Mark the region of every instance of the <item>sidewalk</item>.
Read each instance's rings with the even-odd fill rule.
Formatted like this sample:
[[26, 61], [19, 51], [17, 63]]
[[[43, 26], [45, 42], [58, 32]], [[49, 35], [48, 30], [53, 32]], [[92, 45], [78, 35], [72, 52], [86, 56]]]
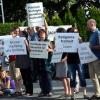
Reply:
[[[34, 93], [33, 96], [29, 97], [24, 96], [16, 97], [0, 97], [0, 100], [64, 100], [66, 99], [64, 97], [60, 98], [59, 97], [64, 94], [64, 91], [62, 86], [62, 82], [58, 81], [53, 81], [53, 91], [54, 95], [51, 97], [38, 97], [38, 94], [40, 91], [39, 85], [36, 83], [34, 84], [34, 88], [33, 89]], [[90, 80], [87, 80], [87, 93], [89, 97], [93, 95], [93, 86]], [[75, 100], [85, 100], [87, 99], [83, 99], [83, 96], [82, 89], [79, 90], [81, 91], [77, 94], [75, 94]], [[70, 100], [71, 99], [67, 99], [65, 100]]]

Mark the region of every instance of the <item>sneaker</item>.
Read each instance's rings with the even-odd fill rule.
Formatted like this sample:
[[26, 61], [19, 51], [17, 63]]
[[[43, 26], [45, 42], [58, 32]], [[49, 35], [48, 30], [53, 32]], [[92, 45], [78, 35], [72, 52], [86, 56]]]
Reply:
[[78, 94], [79, 92], [79, 90], [78, 89], [74, 89], [74, 94]]
[[25, 95], [26, 97], [30, 97], [34, 94], [27, 93]]
[[22, 96], [22, 93], [20, 92], [15, 92], [15, 95], [18, 96]]
[[96, 100], [94, 99], [99, 100], [100, 100], [100, 97], [99, 97], [95, 95], [94, 95], [88, 99], [91, 100]]
[[0, 96], [4, 96], [4, 94], [1, 90], [0, 92]]
[[51, 92], [50, 92], [46, 95], [50, 97], [54, 94]]

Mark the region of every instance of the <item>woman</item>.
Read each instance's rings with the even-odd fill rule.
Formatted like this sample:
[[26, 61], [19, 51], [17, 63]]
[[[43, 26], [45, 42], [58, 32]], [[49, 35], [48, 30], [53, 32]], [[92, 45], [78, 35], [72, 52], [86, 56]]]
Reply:
[[[56, 64], [56, 77], [60, 79], [61, 80], [62, 80], [64, 88], [65, 96], [66, 97], [70, 96], [71, 94], [70, 81], [70, 80], [67, 75], [67, 69], [68, 71], [67, 62], [67, 53], [63, 53], [61, 60], [61, 62], [57, 63]], [[56, 32], [63, 33], [65, 32], [65, 30], [64, 28], [58, 28], [56, 31]], [[65, 33], [65, 34], [66, 34], [67, 33]]]
[[29, 52], [28, 41], [26, 40], [27, 37], [24, 36], [27, 36], [22, 33], [18, 35], [21, 37], [24, 37], [26, 38], [25, 39], [24, 41], [26, 46], [27, 52], [27, 54], [25, 55], [16, 55], [16, 57], [15, 66], [20, 69], [21, 75], [23, 80], [23, 84], [24, 84], [26, 92], [25, 90], [26, 93], [24, 93], [28, 96], [31, 96], [33, 93], [33, 88], [32, 75], [31, 68], [31, 64], [29, 56]]
[[1, 92], [0, 93], [3, 93], [1, 94], [0, 95], [14, 95], [16, 87], [15, 88], [15, 83], [13, 79], [9, 76], [8, 77], [7, 72], [1, 69], [0, 72], [0, 80], [1, 80], [0, 84]]
[[[38, 65], [37, 63], [38, 68], [39, 78], [39, 83], [41, 90], [40, 94], [38, 95], [39, 97], [42, 96], [52, 96], [52, 79], [51, 75], [52, 77], [51, 68], [51, 62], [50, 64], [51, 60], [52, 54], [52, 49], [49, 45], [47, 51], [48, 49], [48, 59], [41, 59], [43, 58], [38, 59]], [[39, 41], [47, 41], [47, 35], [45, 30], [44, 29], [40, 29], [39, 32]]]
[[[74, 52], [76, 53], [68, 53], [67, 56], [68, 57], [67, 60], [68, 68], [69, 76], [71, 79], [71, 84], [72, 94], [72, 98], [74, 98], [74, 94], [73, 93], [76, 86], [76, 70], [78, 73], [80, 83], [80, 85], [83, 89], [83, 91], [84, 99], [88, 99], [87, 93], [86, 90], [86, 82], [83, 72], [83, 67], [84, 67], [81, 63], [80, 65], [80, 61], [79, 57], [78, 52]], [[76, 34], [78, 34], [78, 30], [76, 28], [72, 27], [73, 28], [69, 28], [67, 31], [68, 33], [72, 33], [72, 32]], [[80, 36], [79, 37], [79, 43], [83, 41], [82, 40]]]

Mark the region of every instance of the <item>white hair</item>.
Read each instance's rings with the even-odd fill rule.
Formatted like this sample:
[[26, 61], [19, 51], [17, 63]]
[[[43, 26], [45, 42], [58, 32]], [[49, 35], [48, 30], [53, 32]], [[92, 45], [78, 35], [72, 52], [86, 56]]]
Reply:
[[94, 23], [96, 26], [96, 20], [94, 19], [89, 19], [87, 22], [87, 24], [92, 23]]

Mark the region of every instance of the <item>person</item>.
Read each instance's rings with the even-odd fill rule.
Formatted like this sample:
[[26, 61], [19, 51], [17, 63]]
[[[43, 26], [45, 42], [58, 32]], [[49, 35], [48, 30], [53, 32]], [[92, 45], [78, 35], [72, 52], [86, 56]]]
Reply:
[[[56, 64], [56, 77], [61, 80], [62, 80], [64, 88], [65, 95], [63, 96], [67, 97], [71, 95], [70, 81], [70, 78], [67, 77], [67, 72], [68, 68], [67, 63], [67, 53], [64, 52], [62, 55], [61, 62], [57, 63]], [[59, 33], [63, 32], [61, 33], [65, 32], [65, 29], [63, 28], [59, 28], [55, 31], [57, 32], [61, 32]]]
[[88, 29], [91, 33], [90, 39], [89, 40], [90, 44], [90, 48], [97, 58], [97, 60], [92, 62], [88, 64], [89, 69], [90, 79], [92, 80], [95, 90], [95, 94], [89, 99], [92, 100], [97, 99], [95, 100], [100, 99], [100, 32], [97, 27], [96, 24], [97, 26], [96, 20], [94, 19], [89, 19], [87, 22], [87, 27]]
[[1, 79], [0, 86], [1, 89], [0, 90], [0, 95], [3, 95], [1, 96], [6, 95], [14, 95], [16, 87], [15, 84], [14, 80], [9, 76], [8, 75], [6, 71], [1, 68], [0, 69], [0, 81]]
[[28, 37], [28, 41], [32, 41], [33, 36], [34, 32], [33, 28], [32, 27], [28, 27], [27, 30]]
[[[47, 29], [48, 25], [47, 24], [46, 19], [44, 19], [44, 26], [42, 27], [43, 26], [39, 27], [41, 26], [36, 26], [33, 34], [31, 38], [31, 41], [40, 41], [39, 30], [41, 29], [45, 31], [47, 37]], [[38, 70], [38, 66], [37, 68], [38, 64], [37, 66], [38, 62], [38, 59], [36, 58], [31, 58], [31, 67], [33, 75], [33, 82], [35, 82], [36, 83], [38, 79], [38, 73], [39, 75]], [[43, 15], [44, 17], [44, 14]]]
[[[69, 53], [67, 54], [67, 58], [68, 70], [69, 76], [71, 79], [71, 85], [72, 93], [72, 97], [74, 100], [74, 96], [73, 92], [75, 88], [77, 83], [76, 82], [76, 70], [78, 73], [80, 84], [80, 86], [84, 88], [83, 89], [84, 99], [88, 99], [86, 88], [86, 82], [83, 72], [84, 74], [83, 69], [84, 66], [81, 64], [80, 63], [78, 52], [75, 53]], [[67, 31], [68, 33], [73, 32], [76, 34], [78, 34], [78, 30], [76, 28], [72, 27], [73, 28], [69, 28]], [[80, 35], [79, 37], [79, 42], [82, 42]]]
[[24, 42], [26, 46], [27, 54], [25, 55], [16, 55], [16, 59], [15, 64], [16, 68], [19, 68], [20, 70], [23, 81], [23, 83], [25, 87], [25, 94], [26, 96], [30, 96], [33, 95], [33, 86], [32, 77], [31, 64], [29, 56], [29, 47], [28, 40], [25, 38], [28, 38], [24, 36], [28, 36], [24, 34], [23, 33], [22, 31], [20, 35], [19, 33], [19, 37], [24, 37], [24, 41]]
[[[36, 26], [36, 29], [34, 30], [34, 28], [33, 27], [29, 27], [27, 28], [27, 34], [28, 34], [28, 43], [29, 41], [39, 41], [38, 31], [39, 31], [40, 27]], [[37, 82], [38, 79], [37, 64], [38, 62], [36, 58], [30, 58], [31, 61], [31, 70], [32, 70], [32, 74], [34, 75], [32, 77], [33, 79], [32, 80], [33, 80], [33, 83]], [[36, 31], [35, 31], [36, 30]]]
[[[51, 70], [51, 62], [52, 52], [53, 52], [51, 47], [49, 45], [47, 51], [48, 49], [48, 59], [38, 58], [37, 61], [38, 61], [37, 65], [38, 69], [37, 67], [39, 79], [39, 83], [41, 90], [41, 91], [38, 96], [40, 97], [43, 96], [52, 96], [52, 77], [51, 73], [52, 75]], [[45, 30], [44, 29], [40, 29], [39, 32], [39, 38], [40, 40], [38, 41], [49, 41], [47, 39], [47, 35]]]
[[[16, 55], [9, 55], [9, 67], [10, 65], [9, 69], [10, 77], [11, 75], [12, 79], [14, 79], [16, 87], [16, 93], [15, 91], [16, 96], [18, 96], [22, 95], [22, 88], [23, 84], [22, 77], [20, 71], [20, 69], [15, 67]], [[19, 37], [20, 31], [21, 30], [17, 27], [15, 27], [10, 33], [12, 38], [14, 38]]]

